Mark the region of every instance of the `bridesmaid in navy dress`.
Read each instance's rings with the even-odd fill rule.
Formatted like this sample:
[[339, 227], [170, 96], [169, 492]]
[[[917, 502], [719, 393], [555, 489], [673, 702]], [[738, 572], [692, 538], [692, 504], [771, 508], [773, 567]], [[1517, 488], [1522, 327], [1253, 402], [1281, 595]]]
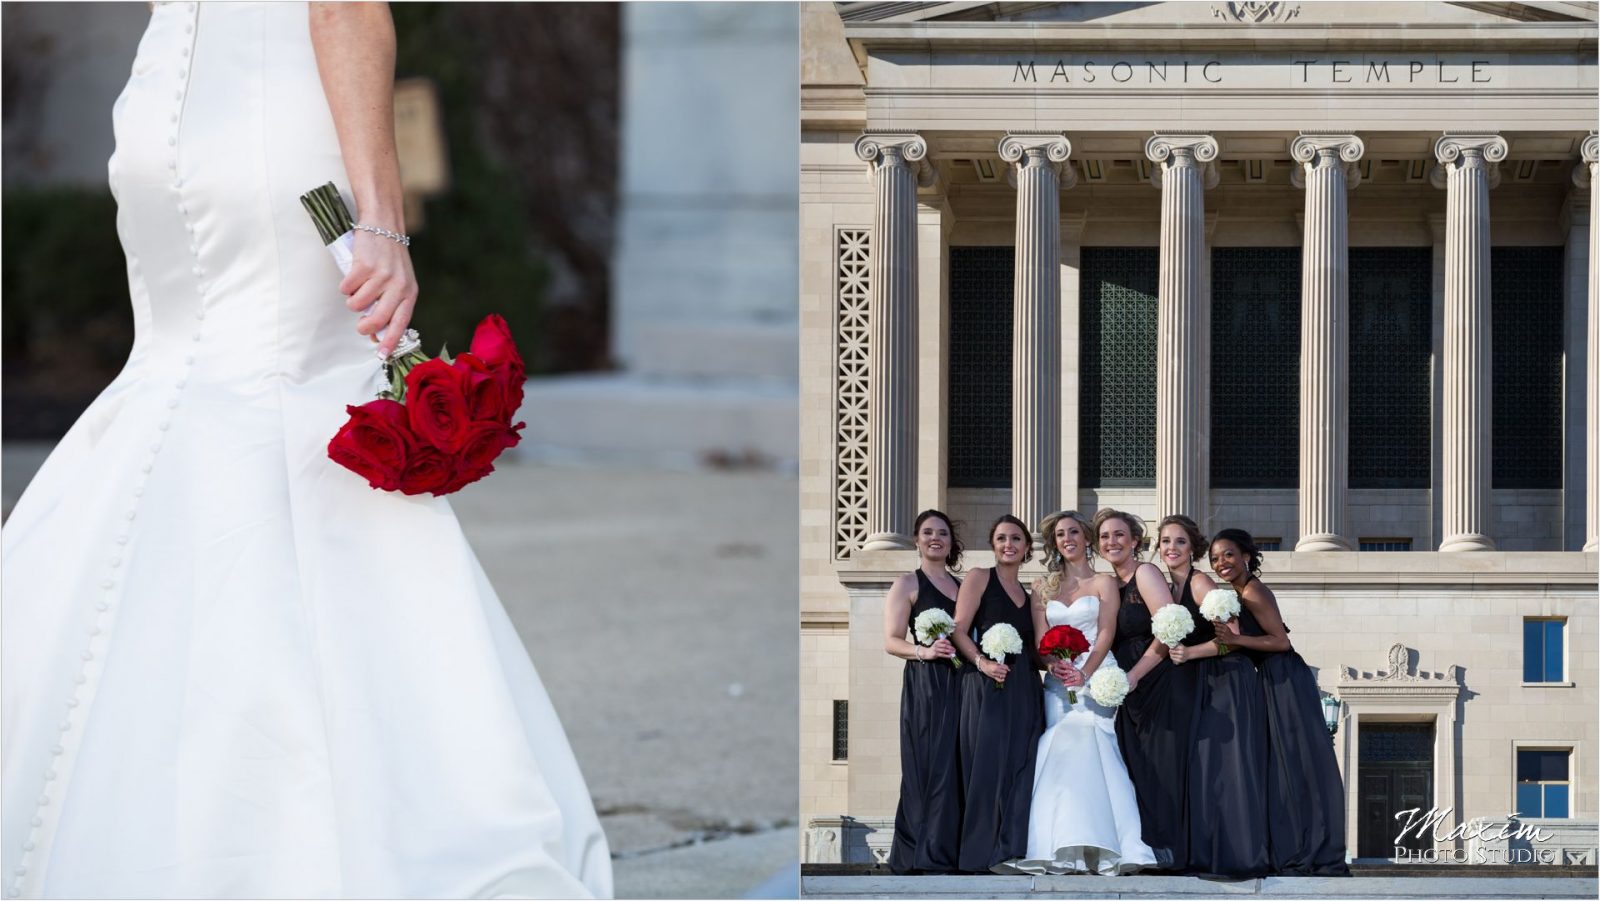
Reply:
[[939, 638], [928, 647], [917, 642], [913, 625], [917, 616], [930, 609], [942, 610], [954, 619], [959, 582], [952, 573], [958, 569], [963, 549], [953, 524], [945, 513], [928, 509], [917, 516], [913, 531], [920, 560], [919, 568], [896, 579], [887, 596], [885, 610], [885, 652], [904, 661], [900, 729], [901, 789], [888, 865], [895, 874], [950, 873], [958, 869], [962, 807], [962, 789], [958, 753], [961, 669], [955, 668], [956, 648], [948, 638]]
[[1266, 783], [1265, 787], [1271, 871], [1285, 876], [1346, 876], [1345, 791], [1335, 755], [1321, 712], [1320, 695], [1314, 674], [1292, 646], [1273, 593], [1258, 577], [1261, 555], [1249, 533], [1238, 529], [1221, 530], [1209, 545], [1212, 570], [1228, 582], [1241, 597], [1241, 615], [1219, 627], [1219, 636], [1228, 644], [1242, 649], [1256, 662], [1264, 694], [1267, 731]]
[[1188, 767], [1184, 819], [1188, 834], [1188, 873], [1233, 878], [1257, 877], [1269, 872], [1267, 811], [1265, 781], [1267, 750], [1265, 704], [1259, 677], [1248, 655], [1236, 653], [1218, 637], [1214, 624], [1202, 617], [1198, 603], [1216, 584], [1192, 567], [1207, 545], [1197, 526], [1187, 515], [1166, 516], [1158, 528], [1158, 550], [1170, 573], [1175, 600], [1189, 610], [1195, 622], [1194, 631], [1169, 653], [1172, 661], [1195, 685], [1193, 738]]
[[1134, 786], [1141, 821], [1143, 841], [1152, 848], [1159, 868], [1177, 873], [1186, 870], [1188, 858], [1188, 835], [1183, 818], [1196, 691], [1191, 671], [1181, 671], [1168, 660], [1168, 647], [1152, 638], [1151, 616], [1171, 600], [1159, 568], [1139, 559], [1148, 542], [1142, 521], [1130, 514], [1109, 508], [1098, 511], [1092, 525], [1100, 555], [1111, 565], [1118, 583], [1120, 599], [1112, 654], [1129, 679], [1130, 690], [1114, 721], [1119, 748]]
[[[993, 569], [975, 568], [962, 584], [957, 599], [955, 645], [970, 667], [961, 681], [960, 761], [964, 788], [964, 807], [958, 867], [964, 872], [990, 872], [1000, 864], [1026, 855], [1037, 746], [1044, 725], [1042, 685], [1038, 671], [1046, 667], [1038, 655], [1029, 598], [1018, 577], [1020, 567], [1031, 555], [1031, 537], [1026, 526], [1014, 516], [1002, 516], [990, 530], [989, 542], [996, 558]], [[990, 628], [1003, 623], [1013, 626], [1021, 639], [1021, 652], [996, 662], [983, 654], [978, 643]]]

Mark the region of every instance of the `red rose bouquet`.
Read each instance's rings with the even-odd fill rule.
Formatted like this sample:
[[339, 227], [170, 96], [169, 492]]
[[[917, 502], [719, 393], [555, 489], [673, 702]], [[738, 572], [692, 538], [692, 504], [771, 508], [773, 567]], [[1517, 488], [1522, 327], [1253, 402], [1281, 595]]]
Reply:
[[478, 325], [469, 351], [452, 358], [446, 354], [430, 359], [404, 342], [387, 365], [390, 386], [374, 401], [346, 408], [351, 417], [328, 444], [329, 458], [367, 480], [372, 487], [411, 495], [429, 493], [436, 496], [452, 493], [494, 471], [493, 462], [503, 450], [519, 443], [523, 422], [510, 422], [522, 400], [524, 368], [503, 318], [492, 314]]
[[[329, 442], [328, 453], [332, 460], [367, 480], [374, 489], [438, 496], [454, 492], [492, 472], [499, 453], [521, 441], [517, 433], [526, 424], [510, 422], [522, 403], [525, 368], [504, 319], [492, 314], [478, 325], [468, 351], [452, 358], [444, 351], [434, 359], [424, 354], [416, 331], [407, 330], [383, 365], [384, 386], [375, 401], [346, 407], [350, 417]], [[330, 183], [300, 198], [341, 270], [349, 271], [352, 218], [334, 186]]]
[[[1090, 645], [1083, 633], [1077, 628], [1066, 625], [1059, 625], [1048, 629], [1040, 640], [1039, 651], [1042, 656], [1053, 656], [1061, 660], [1070, 661], [1090, 650]], [[1070, 703], [1077, 703], [1076, 691], [1068, 689], [1068, 699]]]

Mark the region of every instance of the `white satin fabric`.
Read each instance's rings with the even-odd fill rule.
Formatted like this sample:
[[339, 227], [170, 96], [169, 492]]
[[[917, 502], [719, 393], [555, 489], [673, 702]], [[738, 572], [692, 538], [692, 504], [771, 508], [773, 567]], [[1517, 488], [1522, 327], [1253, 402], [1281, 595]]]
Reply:
[[348, 185], [301, 3], [158, 4], [113, 117], [117, 149], [109, 164], [138, 334], [127, 366], [63, 439], [20, 499], [4, 531], [3, 884], [7, 895], [65, 897], [609, 897], [611, 880], [608, 846], [557, 716], [515, 631], [444, 500], [379, 493], [326, 457], [326, 443], [345, 417], [345, 405], [371, 399], [378, 364], [336, 289], [340, 277], [297, 198], [327, 180]]
[[[1143, 842], [1136, 796], [1117, 743], [1114, 727], [1115, 709], [1096, 704], [1085, 685], [1076, 688], [1077, 703], [1069, 703], [1066, 690], [1056, 678], [1046, 675], [1044, 700], [1046, 728], [1039, 741], [1029, 826], [1027, 858], [1007, 864], [1011, 870], [1041, 874], [1085, 873], [1107, 875], [1128, 873], [1157, 863], [1152, 850]], [[1092, 646], [1098, 634], [1100, 598], [1089, 594], [1068, 605], [1054, 599], [1045, 606], [1048, 626], [1068, 625], [1079, 629]], [[1118, 667], [1108, 652], [1100, 667]]]

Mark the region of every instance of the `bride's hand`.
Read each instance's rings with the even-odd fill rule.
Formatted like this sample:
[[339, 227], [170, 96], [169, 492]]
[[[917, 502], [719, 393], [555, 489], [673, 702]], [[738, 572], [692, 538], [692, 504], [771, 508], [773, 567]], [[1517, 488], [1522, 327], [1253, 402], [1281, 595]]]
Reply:
[[411, 320], [418, 294], [418, 287], [407, 248], [388, 238], [357, 230], [353, 235], [352, 268], [339, 286], [339, 290], [348, 297], [347, 306], [354, 311], [370, 310], [359, 319], [356, 328], [359, 334], [375, 337], [380, 330], [385, 334], [379, 344], [379, 354], [386, 356], [392, 352]]
[[1068, 688], [1074, 688], [1082, 686], [1086, 681], [1083, 676], [1082, 671], [1068, 663], [1066, 666], [1066, 673], [1060, 676], [1064, 686]]

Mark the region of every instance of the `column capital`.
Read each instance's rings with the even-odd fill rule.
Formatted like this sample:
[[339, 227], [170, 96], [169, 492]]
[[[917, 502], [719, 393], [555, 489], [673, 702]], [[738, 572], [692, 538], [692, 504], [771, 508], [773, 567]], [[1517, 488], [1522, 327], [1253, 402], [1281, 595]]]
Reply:
[[936, 171], [931, 162], [926, 159], [928, 147], [924, 137], [913, 133], [874, 133], [868, 132], [856, 140], [854, 148], [857, 157], [869, 164], [869, 172], [882, 167], [905, 165], [917, 179], [918, 187], [930, 187], [936, 179]]
[[1212, 188], [1218, 183], [1219, 174], [1215, 162], [1219, 153], [1219, 144], [1213, 136], [1204, 134], [1186, 134], [1157, 132], [1146, 141], [1145, 154], [1148, 159], [1161, 165], [1154, 168], [1151, 174], [1152, 186], [1161, 187], [1164, 170], [1171, 166], [1192, 166], [1201, 170], [1205, 188]]
[[1495, 134], [1447, 132], [1434, 143], [1434, 155], [1439, 164], [1430, 174], [1430, 181], [1437, 188], [1445, 188], [1449, 171], [1455, 166], [1471, 165], [1475, 160], [1486, 170], [1490, 188], [1495, 187], [1499, 181], [1498, 163], [1507, 158], [1508, 144], [1504, 138]]
[[1364, 154], [1364, 142], [1355, 134], [1329, 134], [1303, 133], [1290, 143], [1290, 156], [1300, 164], [1291, 174], [1291, 181], [1297, 188], [1304, 188], [1306, 176], [1314, 167], [1340, 165], [1346, 177], [1346, 189], [1353, 189], [1360, 184], [1360, 169], [1356, 164]]
[[1015, 189], [1017, 170], [1033, 163], [1049, 166], [1057, 173], [1060, 189], [1069, 189], [1077, 184], [1077, 172], [1067, 162], [1071, 154], [1071, 145], [1064, 133], [1009, 133], [998, 143], [998, 153], [1004, 161], [1013, 164], [1008, 174], [1008, 182]]
[[1589, 187], [1592, 179], [1596, 176], [1597, 165], [1600, 165], [1600, 134], [1592, 132], [1581, 142], [1580, 150], [1581, 156], [1581, 162], [1573, 168], [1572, 181], [1576, 187], [1585, 189]]

